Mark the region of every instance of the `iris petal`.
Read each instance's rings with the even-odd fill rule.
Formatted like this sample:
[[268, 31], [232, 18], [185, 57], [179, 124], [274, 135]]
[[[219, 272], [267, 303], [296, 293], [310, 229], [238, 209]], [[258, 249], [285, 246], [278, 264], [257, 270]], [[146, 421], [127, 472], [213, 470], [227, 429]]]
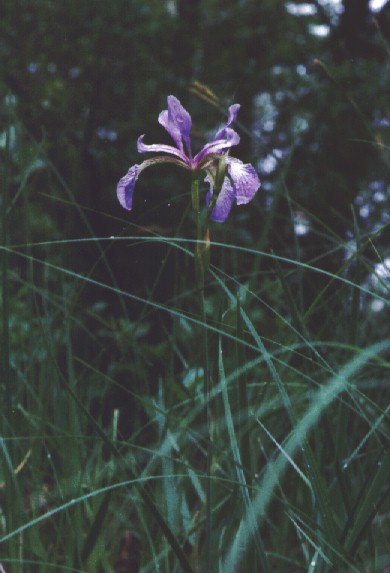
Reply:
[[132, 197], [136, 180], [137, 180], [139, 172], [139, 165], [133, 165], [129, 170], [125, 176], [120, 179], [117, 186], [117, 197], [122, 207], [128, 210], [132, 210]]
[[132, 200], [135, 184], [139, 176], [144, 169], [153, 165], [161, 163], [171, 163], [187, 169], [187, 165], [181, 160], [168, 156], [157, 156], [146, 160], [139, 165], [135, 165], [130, 168], [125, 176], [121, 178], [117, 186], [117, 197], [121, 206], [128, 210], [132, 210]]
[[201, 151], [194, 157], [193, 162], [198, 166], [206, 160], [210, 155], [215, 154], [219, 154], [238, 144], [240, 140], [240, 136], [232, 129], [227, 127], [228, 128], [224, 128], [225, 139], [217, 139], [205, 145]]
[[186, 146], [186, 150], [190, 155], [190, 138], [189, 134], [192, 126], [192, 122], [190, 114], [185, 109], [177, 98], [171, 95], [167, 97], [168, 105], [168, 109], [161, 112], [158, 119], [159, 123], [165, 128], [174, 141], [178, 149], [183, 152], [183, 141]]
[[[234, 190], [229, 179], [225, 177], [220, 193], [219, 193], [214, 207], [210, 217], [213, 221], [221, 223], [225, 222], [230, 212], [235, 199]], [[208, 174], [205, 179], [210, 185], [210, 189], [206, 196], [206, 202], [207, 208], [211, 201], [213, 194], [213, 176]]]
[[229, 107], [228, 114], [228, 118], [227, 123], [223, 128], [218, 131], [214, 138], [214, 141], [220, 139], [225, 139], [226, 137], [226, 129], [229, 128], [232, 123], [236, 121], [237, 115], [240, 108], [240, 104], [234, 104]]
[[176, 156], [181, 159], [184, 163], [188, 164], [189, 160], [185, 154], [185, 153], [174, 147], [169, 145], [163, 144], [144, 144], [143, 142], [144, 134], [138, 138], [137, 143], [137, 148], [138, 152], [142, 153], [147, 152], [154, 152], [161, 153], [161, 152]]
[[251, 164], [244, 164], [239, 160], [235, 158], [227, 157], [228, 168], [228, 172], [233, 183], [234, 194], [235, 194], [237, 204], [246, 204], [250, 202], [259, 188], [261, 184], [257, 174], [255, 170]]

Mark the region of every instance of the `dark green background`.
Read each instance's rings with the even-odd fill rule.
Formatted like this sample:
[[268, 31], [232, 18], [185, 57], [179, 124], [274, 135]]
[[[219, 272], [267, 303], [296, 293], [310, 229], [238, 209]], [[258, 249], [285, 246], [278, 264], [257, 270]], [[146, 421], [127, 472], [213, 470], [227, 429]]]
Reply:
[[[389, 81], [389, 1], [373, 19], [368, 0], [345, 0], [338, 6], [323, 2], [286, 2], [277, 0], [203, 1], [121, 0], [84, 2], [74, 1], [7, 1], [2, 3], [0, 56], [2, 64], [1, 83], [3, 93], [14, 96], [15, 127], [19, 135], [14, 168], [14, 190], [18, 188], [26, 166], [39, 148], [68, 187], [84, 216], [57, 199], [64, 200], [62, 185], [45, 164], [37, 165], [28, 179], [28, 208], [36, 224], [32, 227], [30, 240], [86, 237], [86, 218], [98, 238], [126, 232], [126, 221], [144, 225], [157, 225], [163, 233], [172, 234], [190, 197], [188, 176], [165, 167], [147, 172], [137, 185], [133, 213], [122, 211], [115, 197], [116, 183], [131, 165], [144, 159], [136, 151], [136, 137], [145, 132], [147, 144], [170, 141], [156, 120], [170, 93], [176, 95], [193, 115], [193, 147], [200, 147], [225, 117], [189, 90], [193, 81], [204, 83], [216, 93], [225, 109], [233, 102], [240, 102], [241, 144], [233, 153], [257, 166], [263, 185], [250, 208], [235, 209], [225, 227], [216, 225], [214, 240], [232, 240], [290, 256], [294, 233], [291, 214], [308, 213], [312, 231], [300, 238], [302, 256], [335, 273], [341, 266], [346, 252], [333, 246], [354, 238], [357, 227], [361, 233], [374, 233], [389, 221]], [[122, 248], [113, 247], [109, 256], [120, 285], [129, 289], [129, 265]], [[72, 262], [84, 269], [94, 255], [85, 247], [72, 254]], [[21, 213], [16, 209], [11, 227], [12, 241], [23, 240]], [[321, 286], [321, 275], [307, 282], [307, 305]], [[377, 249], [385, 256], [389, 235], [385, 228], [375, 237]], [[378, 254], [368, 245], [363, 254], [374, 264]], [[326, 25], [330, 32], [324, 36], [313, 33], [313, 26]], [[266, 234], [261, 234], [272, 203], [272, 223]], [[155, 272], [144, 263], [141, 282]], [[140, 264], [132, 266], [132, 279], [140, 270]], [[150, 260], [141, 253], [139, 261]], [[298, 11], [308, 7], [306, 16]], [[107, 215], [124, 218], [120, 222]]]

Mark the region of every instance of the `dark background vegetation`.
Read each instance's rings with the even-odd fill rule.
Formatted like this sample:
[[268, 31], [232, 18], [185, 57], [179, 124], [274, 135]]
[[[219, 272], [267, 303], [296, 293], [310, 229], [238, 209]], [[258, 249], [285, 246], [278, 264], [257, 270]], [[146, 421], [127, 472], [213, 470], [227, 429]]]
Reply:
[[[331, 2], [286, 2], [274, 0], [225, 2], [192, 0], [128, 1], [62, 2], [2, 2], [1, 35], [2, 91], [15, 97], [19, 129], [23, 139], [23, 152], [18, 157], [19, 174], [30, 160], [28, 150], [39, 144], [83, 210], [83, 217], [77, 217], [52, 197], [41, 196], [48, 184], [49, 170], [41, 163], [30, 176], [28, 204], [38, 212], [32, 238], [53, 238], [52, 229], [45, 231], [40, 218], [47, 213], [59, 237], [64, 230], [75, 237], [84, 236], [86, 216], [97, 236], [118, 235], [124, 226], [106, 215], [126, 218], [115, 200], [115, 183], [131, 164], [140, 161], [135, 144], [138, 134], [147, 133], [147, 142], [160, 142], [164, 136], [156, 120], [170, 93], [177, 95], [194, 116], [195, 144], [203, 142], [206, 128], [213, 129], [224, 118], [188, 91], [194, 79], [210, 87], [226, 105], [238, 101], [242, 106], [239, 120], [249, 131], [241, 133], [240, 158], [255, 163], [264, 184], [251, 209], [241, 216], [252, 241], [258, 242], [270, 202], [279, 191], [282, 178], [295, 210], [309, 211], [313, 230], [301, 239], [308, 257], [324, 257], [322, 264], [330, 271], [339, 268], [342, 251], [325, 258], [329, 245], [320, 230], [328, 229], [336, 237], [346, 240], [356, 224], [364, 231], [372, 230], [388, 220], [387, 156], [379, 147], [388, 141], [388, 74], [389, 2], [373, 17], [367, 0], [345, 0], [337, 5]], [[132, 221], [169, 228], [176, 225], [183, 203], [172, 209], [159, 200], [169, 198], [172, 185], [186, 187], [186, 182], [167, 171], [167, 177], [151, 173], [137, 191]], [[274, 206], [276, 215], [264, 249], [274, 248], [287, 254], [292, 234], [290, 208], [284, 188]], [[111, 260], [116, 262], [115, 273], [124, 281], [137, 270], [125, 258], [122, 247], [113, 250]], [[78, 264], [89, 266], [82, 253], [77, 253]], [[316, 26], [327, 26], [327, 35], [318, 35]], [[388, 232], [377, 238], [380, 245], [387, 243]]]
[[[166, 167], [148, 170], [137, 183], [132, 213], [125, 212], [116, 200], [115, 185], [130, 166], [144, 159], [136, 151], [137, 136], [146, 134], [145, 143], [170, 142], [156, 119], [170, 93], [177, 96], [193, 117], [192, 143], [198, 150], [225, 119], [229, 104], [241, 103], [238, 126], [241, 142], [232, 154], [256, 166], [263, 185], [251, 205], [234, 208], [227, 224], [212, 226], [212, 239], [307, 263], [384, 295], [389, 284], [390, 156], [390, 0], [374, 15], [367, 0], [344, 0], [338, 4], [324, 1], [242, 0], [125, 0], [65, 1], [3, 0], [0, 5], [1, 162], [8, 161], [8, 221], [3, 237], [10, 245], [28, 245], [47, 240], [51, 245], [27, 248], [27, 254], [155, 302], [179, 301], [183, 289], [189, 287], [192, 266], [163, 243], [142, 244], [141, 238], [152, 235], [193, 237], [193, 223], [179, 223], [189, 201], [189, 176]], [[53, 292], [51, 332], [58, 332], [57, 366], [64, 376], [69, 374], [69, 360], [60, 330], [72, 314], [71, 337], [78, 359], [74, 369], [84, 377], [86, 362], [132, 391], [155, 395], [161, 373], [167, 370], [165, 347], [173, 326], [166, 313], [159, 313], [139, 302], [125, 301], [114, 292], [65, 277], [60, 281], [37, 265], [33, 270], [23, 257], [10, 258], [11, 315], [16, 315], [10, 353], [31, 373], [29, 338], [41, 336], [42, 321], [30, 319], [35, 312], [45, 314], [47, 301], [40, 291]], [[290, 296], [304, 323], [297, 324], [281, 290], [263, 284], [265, 302], [277, 308], [312, 340], [327, 340], [364, 347], [388, 336], [388, 311], [382, 303], [307, 268], [303, 277], [292, 273], [292, 265], [263, 257], [255, 265], [250, 257], [232, 257], [216, 248], [211, 255], [215, 264], [257, 289], [257, 275], [266, 277], [287, 276]], [[120, 420], [121, 437], [128, 437], [147, 421], [147, 408], [124, 393], [108, 388], [103, 409], [98, 390], [92, 391], [91, 410], [108, 425], [115, 407], [127, 412]], [[253, 317], [262, 312], [262, 333], [288, 345], [289, 341], [264, 309], [253, 308]], [[214, 91], [222, 104], [217, 110], [192, 87], [197, 81]], [[25, 302], [26, 282], [33, 284], [33, 301]], [[61, 292], [70, 303], [56, 314]], [[10, 134], [10, 154], [5, 148], [6, 125]], [[148, 428], [139, 439], [146, 445], [151, 435]], [[77, 243], [55, 246], [53, 242], [77, 239]], [[136, 238], [128, 241], [105, 241], [129, 235]], [[144, 326], [131, 327], [141, 317], [146, 319]], [[169, 367], [177, 370], [177, 357]], [[78, 240], [97, 237], [92, 243]], [[303, 367], [299, 357], [294, 366]]]

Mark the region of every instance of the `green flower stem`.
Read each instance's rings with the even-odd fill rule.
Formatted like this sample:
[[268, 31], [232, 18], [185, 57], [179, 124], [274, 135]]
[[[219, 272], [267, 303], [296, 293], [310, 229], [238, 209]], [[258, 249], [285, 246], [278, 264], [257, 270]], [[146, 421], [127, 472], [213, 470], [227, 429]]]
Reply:
[[199, 192], [199, 185], [198, 176], [193, 176], [191, 192], [192, 198], [192, 206], [196, 216], [196, 235], [195, 262], [196, 284], [199, 297], [200, 317], [203, 325], [202, 340], [204, 383], [204, 413], [206, 432], [206, 514], [205, 537], [205, 571], [212, 572], [211, 557], [212, 544], [211, 543], [212, 519], [211, 478], [212, 451], [211, 420], [210, 393], [210, 375], [208, 349], [208, 341], [207, 320], [205, 309], [205, 297], [204, 293], [205, 283], [205, 276], [209, 262], [209, 254], [208, 227], [204, 228], [202, 221], [202, 214], [200, 209]]
[[199, 185], [198, 178], [195, 174], [192, 183], [191, 193], [192, 197], [192, 206], [196, 216], [196, 238], [195, 261], [196, 283], [197, 290], [200, 292], [204, 291], [205, 281], [205, 274], [207, 270], [209, 258], [208, 254], [209, 246], [207, 243], [207, 229], [203, 228], [199, 197]]
[[202, 339], [204, 384], [204, 412], [206, 432], [206, 514], [205, 537], [205, 571], [212, 573], [212, 518], [212, 508], [211, 473], [213, 453], [212, 426], [212, 415], [210, 399], [211, 391], [210, 364], [209, 366], [207, 319], [205, 309], [205, 277], [209, 266], [210, 256], [209, 224], [212, 212], [225, 179], [227, 167], [225, 155], [219, 159], [215, 175], [213, 195], [204, 217], [201, 210], [199, 195], [199, 183], [198, 174], [194, 173], [191, 189], [192, 207], [196, 216], [196, 237], [195, 260], [196, 285], [199, 296], [200, 319], [203, 325]]

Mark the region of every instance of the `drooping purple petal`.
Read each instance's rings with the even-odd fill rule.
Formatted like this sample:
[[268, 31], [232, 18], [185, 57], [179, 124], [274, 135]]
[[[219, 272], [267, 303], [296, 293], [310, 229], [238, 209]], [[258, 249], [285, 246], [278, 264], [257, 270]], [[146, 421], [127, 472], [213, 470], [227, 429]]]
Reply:
[[188, 164], [189, 160], [185, 153], [174, 147], [169, 145], [163, 144], [144, 144], [143, 142], [144, 134], [138, 138], [137, 143], [137, 148], [138, 152], [142, 153], [147, 152], [167, 153], [168, 154], [173, 155], [181, 159], [184, 163]]
[[132, 210], [132, 197], [136, 180], [137, 180], [139, 172], [139, 165], [133, 165], [129, 170], [125, 176], [121, 178], [117, 186], [117, 197], [122, 207], [128, 210]]
[[158, 119], [159, 123], [165, 128], [174, 141], [178, 149], [183, 152], [183, 140], [186, 147], [186, 151], [190, 156], [190, 136], [189, 136], [192, 125], [192, 121], [190, 115], [181, 104], [179, 100], [174, 96], [170, 95], [167, 99], [168, 105], [168, 109], [161, 112]]
[[135, 184], [142, 171], [148, 167], [160, 163], [173, 163], [181, 167], [188, 168], [182, 161], [174, 157], [166, 156], [157, 156], [146, 160], [139, 165], [135, 165], [130, 168], [125, 176], [120, 179], [117, 186], [117, 197], [122, 207], [128, 210], [132, 210], [132, 201]]
[[227, 157], [228, 168], [228, 172], [233, 184], [234, 194], [236, 198], [237, 204], [246, 204], [250, 202], [261, 185], [259, 178], [255, 170], [251, 164], [243, 164], [240, 160], [231, 157]]
[[240, 136], [233, 129], [229, 128], [224, 128], [224, 132], [225, 138], [221, 139], [214, 140], [206, 144], [200, 152], [194, 157], [193, 162], [196, 166], [201, 167], [204, 162], [210, 155], [222, 153], [232, 147], [238, 144], [240, 140]]
[[[213, 221], [222, 223], [226, 220], [230, 212], [235, 199], [235, 196], [233, 188], [229, 180], [226, 176], [220, 192], [219, 193], [214, 207], [210, 217]], [[210, 185], [210, 189], [206, 196], [206, 203], [207, 207], [209, 206], [213, 195], [213, 177], [208, 174], [205, 179]]]
[[229, 107], [227, 124], [222, 128], [218, 131], [214, 138], [214, 141], [220, 139], [225, 139], [226, 137], [226, 129], [230, 127], [232, 123], [236, 121], [237, 115], [240, 108], [240, 104], [234, 104]]

